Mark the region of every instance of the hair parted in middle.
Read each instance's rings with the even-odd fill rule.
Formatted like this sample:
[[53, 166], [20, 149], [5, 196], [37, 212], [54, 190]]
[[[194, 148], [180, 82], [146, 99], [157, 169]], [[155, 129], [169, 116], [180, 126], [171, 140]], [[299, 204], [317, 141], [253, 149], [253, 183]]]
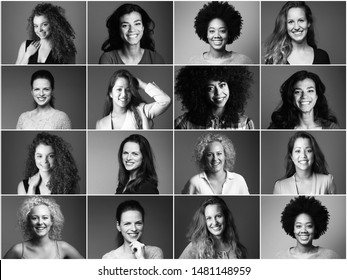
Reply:
[[[50, 83], [51, 88], [52, 92], [54, 91], [55, 83], [54, 77], [51, 73], [51, 72], [47, 70], [42, 69], [37, 71], [32, 74], [30, 83], [31, 85], [32, 90], [33, 88], [33, 84], [35, 80], [40, 79], [45, 79], [49, 81]], [[49, 104], [52, 108], [56, 108], [54, 106], [55, 98], [54, 94], [52, 94]], [[37, 104], [38, 103], [34, 102], [35, 108], [37, 107]]]

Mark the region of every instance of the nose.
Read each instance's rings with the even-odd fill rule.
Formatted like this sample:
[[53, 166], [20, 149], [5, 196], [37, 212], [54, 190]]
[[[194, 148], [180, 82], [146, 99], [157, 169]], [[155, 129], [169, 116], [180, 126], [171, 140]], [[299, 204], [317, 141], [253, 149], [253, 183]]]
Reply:
[[136, 225], [134, 224], [131, 225], [131, 230], [134, 231], [136, 231]]

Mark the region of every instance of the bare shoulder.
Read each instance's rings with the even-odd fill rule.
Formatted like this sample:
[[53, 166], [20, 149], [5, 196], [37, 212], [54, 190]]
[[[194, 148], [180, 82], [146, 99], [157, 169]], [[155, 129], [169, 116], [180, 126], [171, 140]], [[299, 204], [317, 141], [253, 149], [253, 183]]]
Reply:
[[7, 252], [4, 256], [4, 259], [20, 259], [22, 257], [23, 245], [22, 243], [18, 243], [18, 244], [13, 245]]
[[67, 242], [65, 241], [56, 241], [58, 242], [58, 246], [61, 251], [61, 254], [63, 258], [74, 259], [82, 259], [83, 257], [74, 247]]
[[23, 181], [21, 181], [18, 185], [17, 190], [17, 194], [26, 194], [26, 193]]

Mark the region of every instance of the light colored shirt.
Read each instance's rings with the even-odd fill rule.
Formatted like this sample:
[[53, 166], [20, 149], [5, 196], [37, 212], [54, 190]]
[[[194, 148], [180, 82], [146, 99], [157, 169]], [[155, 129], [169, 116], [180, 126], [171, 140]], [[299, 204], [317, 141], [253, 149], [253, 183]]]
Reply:
[[330, 249], [323, 248], [318, 246], [317, 248], [318, 248], [317, 252], [312, 253], [302, 254], [299, 256], [292, 253], [292, 251], [293, 247], [290, 248], [286, 250], [283, 250], [277, 253], [276, 256], [277, 259], [339, 259], [340, 257], [336, 252]]
[[55, 109], [53, 109], [46, 113], [48, 114], [40, 114], [39, 117], [36, 113], [36, 110], [30, 111], [25, 112], [21, 114], [17, 122], [16, 129], [26, 129], [39, 130], [44, 129], [42, 130], [51, 129], [71, 129], [71, 122], [67, 114], [61, 111]]
[[[163, 252], [160, 247], [146, 245], [145, 247], [145, 251], [144, 255], [145, 259], [163, 259], [164, 257]], [[102, 258], [103, 259], [124, 259], [124, 256], [117, 251], [117, 249], [115, 249], [105, 254]]]
[[247, 56], [239, 53], [234, 52], [230, 52], [233, 53], [228, 57], [224, 59], [207, 60], [205, 57], [207, 53], [208, 52], [205, 52], [200, 55], [197, 55], [190, 58], [189, 63], [192, 64], [251, 64], [253, 63], [251, 59]]

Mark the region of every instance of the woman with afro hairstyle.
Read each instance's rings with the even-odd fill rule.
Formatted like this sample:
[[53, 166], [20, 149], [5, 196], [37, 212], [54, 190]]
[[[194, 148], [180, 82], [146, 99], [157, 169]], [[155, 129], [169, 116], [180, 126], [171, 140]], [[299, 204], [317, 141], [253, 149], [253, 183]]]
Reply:
[[28, 20], [28, 28], [30, 40], [24, 41], [20, 46], [17, 59], [15, 64], [38, 64], [42, 63], [49, 64], [66, 64], [75, 63], [76, 49], [73, 40], [75, 37], [75, 33], [72, 27], [65, 17], [65, 12], [63, 8], [49, 3], [41, 3], [36, 6]]
[[137, 134], [132, 134], [122, 141], [118, 153], [119, 170], [118, 175], [118, 186], [115, 194], [159, 194], [158, 187], [158, 179], [154, 162], [155, 158], [149, 142], [144, 136]]
[[190, 179], [186, 184], [182, 192], [184, 194], [249, 194], [248, 188], [245, 179], [240, 175], [231, 171], [233, 170], [236, 158], [236, 153], [232, 142], [229, 138], [222, 134], [206, 133], [199, 137], [195, 146], [194, 155], [194, 159], [201, 172]]
[[153, 36], [155, 25], [154, 21], [149, 16], [146, 11], [136, 4], [127, 3], [122, 5], [116, 9], [113, 13], [107, 20], [106, 25], [108, 29], [109, 37], [102, 45], [102, 50], [104, 51], [99, 60], [99, 64], [161, 64], [165, 63], [161, 55], [155, 51], [155, 45]]
[[317, 74], [303, 70], [295, 73], [290, 77], [281, 85], [280, 90], [282, 100], [282, 104], [273, 112], [271, 118], [270, 129], [337, 129], [339, 128], [337, 119], [328, 107], [328, 103], [325, 95], [325, 86]]
[[190, 63], [195, 64], [248, 64], [252, 63], [251, 59], [245, 55], [233, 51], [229, 51], [225, 48], [228, 44], [232, 44], [240, 35], [243, 21], [239, 12], [231, 5], [226, 2], [214, 1], [204, 5], [195, 18], [194, 26], [196, 34], [200, 37], [199, 38], [210, 46], [210, 50], [200, 55], [195, 56], [190, 59]]
[[330, 64], [329, 56], [327, 52], [318, 48], [316, 44], [313, 23], [313, 16], [310, 7], [303, 1], [289, 1], [284, 4], [279, 13], [276, 19], [274, 31], [266, 42], [265, 45], [265, 64], [304, 64], [308, 65], [315, 64]]
[[17, 192], [20, 194], [26, 194], [30, 195], [39, 194], [70, 194], [79, 193], [79, 188], [78, 183], [79, 179], [78, 170], [71, 152], [69, 151], [70, 145], [58, 136], [43, 132], [38, 134], [37, 134], [32, 143], [29, 147], [27, 161], [26, 159], [25, 179], [19, 183]]
[[182, 103], [182, 107], [188, 111], [175, 119], [175, 129], [254, 129], [253, 121], [244, 114], [244, 109], [250, 94], [250, 87], [253, 80], [253, 74], [244, 66], [187, 66], [180, 69], [176, 77], [175, 93]]
[[25, 199], [18, 212], [18, 223], [23, 233], [24, 241], [13, 246], [4, 256], [5, 259], [81, 259], [83, 258], [77, 250], [67, 242], [61, 240], [61, 233], [64, 223], [64, 217], [59, 206], [54, 199], [37, 196]]
[[313, 245], [313, 240], [317, 239], [327, 231], [327, 226], [329, 222], [329, 213], [326, 207], [321, 204], [321, 202], [313, 197], [300, 196], [290, 200], [282, 213], [281, 219], [282, 227], [286, 233], [296, 240], [296, 246], [279, 252], [276, 254], [276, 258], [281, 259], [338, 259], [339, 255], [335, 252], [333, 250]]
[[295, 133], [289, 140], [287, 147], [287, 153], [285, 158], [286, 162], [286, 173], [283, 179], [276, 181], [274, 189], [274, 194], [298, 194], [296, 195], [305, 194], [311, 195], [320, 194], [336, 194], [336, 188], [333, 177], [328, 171], [324, 155], [314, 137], [310, 134], [303, 131]]
[[223, 199], [219, 197], [210, 197], [205, 199], [195, 213], [187, 236], [190, 242], [179, 257], [181, 259], [242, 259], [246, 258], [247, 250], [239, 240], [237, 229], [231, 212]]

